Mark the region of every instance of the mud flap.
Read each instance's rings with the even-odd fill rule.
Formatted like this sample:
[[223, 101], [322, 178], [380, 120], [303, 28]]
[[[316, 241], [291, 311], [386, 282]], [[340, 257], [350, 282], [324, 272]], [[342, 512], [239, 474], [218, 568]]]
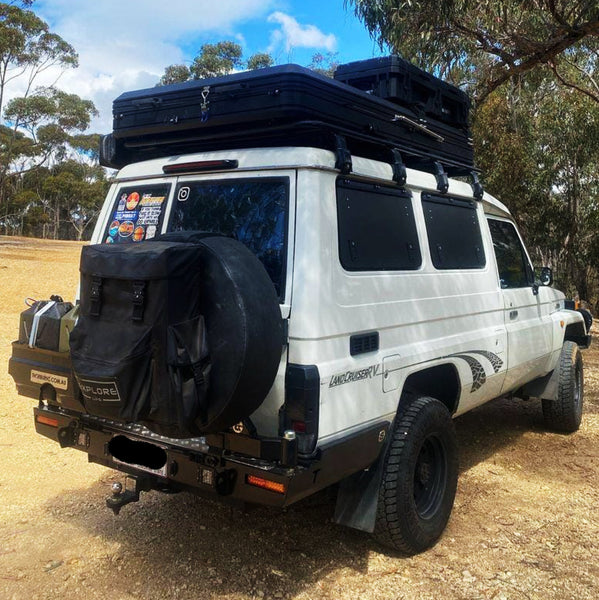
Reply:
[[521, 389], [522, 394], [527, 397], [541, 398], [547, 400], [557, 400], [558, 396], [559, 370], [557, 368], [545, 375], [525, 384]]
[[[379, 491], [382, 480], [385, 459], [392, 436], [387, 434], [384, 444], [376, 461], [370, 468], [363, 470], [348, 477], [340, 482], [333, 519], [335, 523], [370, 533], [374, 531], [378, 505]], [[393, 431], [394, 423], [389, 430]]]

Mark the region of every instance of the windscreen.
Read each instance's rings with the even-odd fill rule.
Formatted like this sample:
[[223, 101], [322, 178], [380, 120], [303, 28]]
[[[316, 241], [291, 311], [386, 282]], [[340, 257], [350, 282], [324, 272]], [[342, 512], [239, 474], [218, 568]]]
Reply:
[[281, 297], [284, 286], [289, 195], [288, 178], [255, 178], [253, 179], [232, 179], [216, 181], [187, 181], [177, 185], [168, 231], [208, 231], [232, 237], [246, 245], [263, 264]]

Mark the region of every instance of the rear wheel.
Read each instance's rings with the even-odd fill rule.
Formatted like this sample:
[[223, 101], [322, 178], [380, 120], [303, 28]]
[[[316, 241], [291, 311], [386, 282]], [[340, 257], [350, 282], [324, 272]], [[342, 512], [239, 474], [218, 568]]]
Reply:
[[582, 355], [578, 347], [574, 342], [566, 341], [563, 345], [557, 369], [559, 369], [558, 390], [558, 396], [556, 400], [542, 400], [543, 414], [546, 426], [555, 431], [569, 433], [579, 430], [582, 417], [584, 381]]
[[418, 397], [410, 402], [398, 415], [389, 449], [385, 458], [383, 477], [379, 493], [379, 499], [374, 536], [380, 542], [405, 554], [414, 554], [425, 550], [433, 545], [443, 533], [451, 512], [456, 492], [458, 472], [458, 456], [455, 430], [450, 413], [440, 401], [430, 397]]

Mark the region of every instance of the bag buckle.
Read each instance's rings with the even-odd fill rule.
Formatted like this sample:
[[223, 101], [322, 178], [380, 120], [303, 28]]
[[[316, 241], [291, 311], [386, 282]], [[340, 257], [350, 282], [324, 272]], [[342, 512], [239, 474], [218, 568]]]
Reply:
[[143, 320], [143, 316], [145, 297], [145, 292], [146, 282], [142, 281], [133, 281], [133, 297], [132, 295], [133, 310], [132, 319], [135, 321], [139, 321]]

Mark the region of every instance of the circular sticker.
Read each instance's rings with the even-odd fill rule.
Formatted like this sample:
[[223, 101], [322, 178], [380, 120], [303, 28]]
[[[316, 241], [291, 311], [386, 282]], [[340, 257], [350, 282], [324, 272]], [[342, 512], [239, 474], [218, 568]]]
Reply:
[[133, 234], [133, 238], [132, 238], [134, 242], [138, 242], [143, 240], [145, 231], [143, 227], [139, 226], [137, 227], [136, 227]]
[[132, 234], [134, 229], [134, 225], [132, 221], [126, 221], [120, 224], [118, 232], [120, 237], [128, 237]]
[[115, 237], [117, 234], [119, 230], [120, 223], [118, 220], [114, 220], [111, 224], [109, 228], [108, 232], [111, 237]]
[[105, 241], [106, 244], [114, 244], [114, 239], [112, 237], [108, 236]]
[[133, 192], [128, 196], [127, 200], [126, 205], [127, 210], [131, 211], [135, 209], [140, 201], [140, 196], [137, 192]]

